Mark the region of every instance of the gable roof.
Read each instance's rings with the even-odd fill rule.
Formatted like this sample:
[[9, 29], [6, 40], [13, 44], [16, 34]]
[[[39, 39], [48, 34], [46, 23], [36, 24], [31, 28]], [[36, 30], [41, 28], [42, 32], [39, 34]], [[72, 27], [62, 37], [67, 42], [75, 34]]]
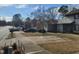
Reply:
[[48, 24], [57, 24], [58, 20], [50, 19], [49, 21], [48, 19]]
[[79, 9], [74, 9], [76, 10], [73, 10], [65, 14], [65, 16], [72, 15], [79, 14]]
[[74, 22], [74, 19], [71, 19], [67, 17], [63, 17], [65, 18], [58, 20], [58, 23], [56, 24], [68, 24]]

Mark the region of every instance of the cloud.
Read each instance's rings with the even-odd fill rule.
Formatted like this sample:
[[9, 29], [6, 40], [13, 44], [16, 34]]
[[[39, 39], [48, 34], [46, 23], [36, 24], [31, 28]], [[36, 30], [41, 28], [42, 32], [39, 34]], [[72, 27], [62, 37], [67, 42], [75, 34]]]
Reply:
[[0, 20], [11, 21], [12, 21], [12, 17], [10, 16], [0, 16]]
[[29, 5], [23, 4], [0, 4], [0, 8], [4, 7], [8, 7], [12, 6], [16, 8], [25, 8]]
[[12, 17], [10, 16], [2, 16], [1, 15], [0, 20], [12, 21]]
[[12, 21], [12, 17], [10, 16], [6, 16], [5, 19], [7, 21]]
[[78, 9], [79, 9], [79, 4], [71, 4], [67, 5], [70, 6], [68, 7], [72, 9], [74, 7]]
[[23, 4], [21, 5], [17, 5], [14, 7], [19, 8], [26, 8], [28, 6]]
[[79, 9], [79, 4], [74, 4], [74, 7]]
[[12, 4], [0, 4], [0, 7], [5, 7], [12, 6]]
[[36, 10], [39, 9], [39, 6], [36, 6], [32, 9]]

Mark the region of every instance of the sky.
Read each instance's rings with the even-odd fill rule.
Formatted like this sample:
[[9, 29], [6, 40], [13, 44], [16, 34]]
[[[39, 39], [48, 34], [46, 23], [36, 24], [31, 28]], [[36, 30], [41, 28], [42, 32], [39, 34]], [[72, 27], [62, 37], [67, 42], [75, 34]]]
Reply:
[[[13, 15], [18, 13], [22, 15], [23, 18], [30, 17], [32, 16], [30, 16], [31, 12], [32, 12], [38, 9], [40, 5], [40, 4], [0, 4], [0, 13], [1, 19], [4, 18], [5, 18], [6, 21], [11, 21]], [[45, 9], [47, 9], [51, 7], [58, 7], [62, 5], [60, 4], [41, 4], [41, 6], [44, 6]]]
[[[61, 4], [0, 4], [0, 13], [1, 19], [5, 18], [6, 21], [11, 21], [12, 17], [14, 14], [18, 14], [18, 13], [22, 15], [23, 18], [31, 17], [31, 14], [30, 16], [31, 12], [33, 12], [39, 8], [39, 6], [44, 6], [45, 9], [47, 9], [51, 7], [59, 7], [63, 5]], [[78, 4], [78, 6], [79, 6], [79, 5]]]

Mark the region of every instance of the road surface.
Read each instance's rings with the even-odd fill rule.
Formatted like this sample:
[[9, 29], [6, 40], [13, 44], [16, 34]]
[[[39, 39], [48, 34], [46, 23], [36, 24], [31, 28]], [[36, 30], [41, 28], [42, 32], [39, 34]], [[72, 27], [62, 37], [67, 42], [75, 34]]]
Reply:
[[10, 26], [3, 26], [5, 27], [0, 27], [0, 42], [2, 39], [6, 39], [4, 38], [9, 34], [9, 30]]

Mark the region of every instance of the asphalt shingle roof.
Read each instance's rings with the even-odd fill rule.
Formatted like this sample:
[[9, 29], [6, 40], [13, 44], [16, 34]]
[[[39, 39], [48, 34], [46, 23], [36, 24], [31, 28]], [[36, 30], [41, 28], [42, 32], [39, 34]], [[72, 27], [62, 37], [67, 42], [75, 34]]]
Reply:
[[71, 15], [79, 14], [79, 9], [75, 9], [77, 10], [73, 10], [65, 14], [66, 16]]
[[58, 24], [66, 24], [74, 22], [74, 19], [71, 19], [67, 17], [63, 17], [65, 18], [58, 20]]

